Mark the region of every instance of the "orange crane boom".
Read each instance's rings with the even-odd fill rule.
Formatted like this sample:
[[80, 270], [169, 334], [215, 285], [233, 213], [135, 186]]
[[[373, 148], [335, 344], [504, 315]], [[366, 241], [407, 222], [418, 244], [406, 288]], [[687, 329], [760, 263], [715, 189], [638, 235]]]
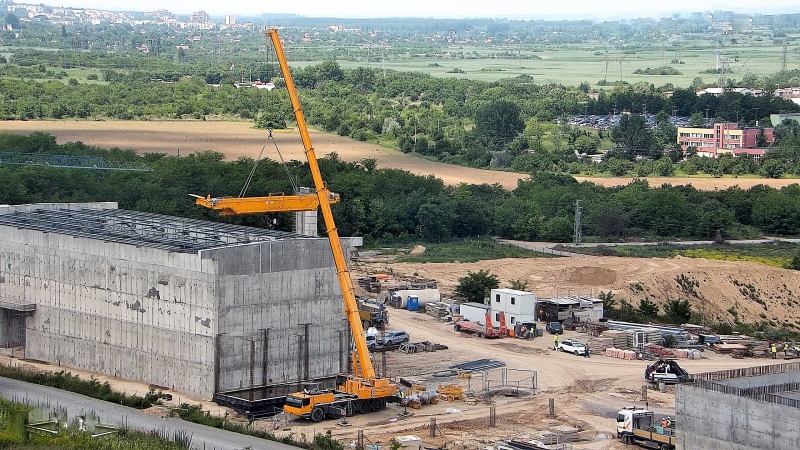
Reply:
[[287, 413], [317, 421], [327, 417], [336, 419], [346, 415], [382, 410], [388, 401], [398, 401], [398, 386], [386, 378], [376, 378], [359, 312], [352, 282], [330, 205], [339, 201], [339, 195], [329, 191], [324, 183], [299, 100], [277, 30], [269, 30], [265, 35], [273, 42], [293, 109], [314, 184], [315, 194], [283, 195], [272, 195], [267, 197], [229, 198], [196, 197], [196, 204], [209, 208], [220, 210], [222, 215], [233, 215], [272, 212], [301, 211], [312, 211], [320, 207], [330, 244], [344, 303], [344, 309], [354, 339], [355, 351], [352, 355], [354, 374], [340, 377], [338, 390], [302, 392], [288, 395], [284, 409]]
[[331, 246], [340, 285], [344, 299], [345, 311], [354, 338], [358, 363], [359, 375], [368, 380], [375, 380], [375, 373], [370, 358], [365, 335], [361, 322], [351, 278], [349, 272], [328, 199], [330, 193], [323, 181], [313, 146], [311, 141], [299, 98], [294, 84], [277, 30], [271, 29], [265, 33], [271, 40], [275, 48], [279, 64], [281, 68], [296, 120], [320, 205], [327, 233]]

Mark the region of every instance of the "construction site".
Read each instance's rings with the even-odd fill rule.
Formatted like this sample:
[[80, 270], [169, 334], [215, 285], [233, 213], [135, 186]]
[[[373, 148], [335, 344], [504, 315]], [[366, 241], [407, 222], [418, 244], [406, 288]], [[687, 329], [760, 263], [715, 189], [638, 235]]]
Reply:
[[[598, 289], [615, 284], [618, 274], [598, 260], [594, 263], [545, 260], [538, 271], [522, 270], [518, 260], [493, 261], [518, 276], [503, 276], [503, 283], [524, 279], [532, 282], [530, 289], [491, 288], [483, 302], [469, 302], [455, 296], [455, 281], [474, 266], [447, 264], [397, 264], [377, 252], [359, 253], [359, 237], [339, 237], [330, 206], [341, 199], [324, 185], [277, 32], [266, 33], [276, 48], [315, 186], [286, 196], [229, 198], [195, 195], [195, 205], [219, 211], [223, 215], [295, 213], [295, 233], [117, 209], [117, 203], [32, 204], [0, 207], [0, 344], [6, 350], [1, 361], [36, 371], [69, 370], [131, 394], [155, 389], [171, 394], [154, 413], [188, 403], [201, 403], [206, 411], [281, 436], [313, 436], [327, 431], [344, 445], [356, 448], [447, 448], [521, 450], [626, 448], [632, 444], [661, 449], [800, 448], [799, 363], [786, 362], [800, 356], [797, 343], [768, 341], [764, 336], [720, 335], [703, 326], [640, 324], [608, 320]], [[573, 276], [583, 289], [571, 290], [557, 283]], [[549, 270], [562, 279], [545, 280]], [[317, 211], [321, 211], [323, 228], [317, 227]], [[717, 414], [720, 408], [731, 408], [731, 415]]]

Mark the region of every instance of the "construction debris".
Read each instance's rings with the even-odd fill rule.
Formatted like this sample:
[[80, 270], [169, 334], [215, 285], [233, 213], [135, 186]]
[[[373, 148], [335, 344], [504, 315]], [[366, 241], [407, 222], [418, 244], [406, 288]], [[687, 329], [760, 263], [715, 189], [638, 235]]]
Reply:
[[424, 352], [433, 352], [439, 350], [444, 350], [448, 349], [448, 346], [427, 341], [416, 343], [404, 343], [400, 346], [399, 350], [404, 353], [408, 354]]

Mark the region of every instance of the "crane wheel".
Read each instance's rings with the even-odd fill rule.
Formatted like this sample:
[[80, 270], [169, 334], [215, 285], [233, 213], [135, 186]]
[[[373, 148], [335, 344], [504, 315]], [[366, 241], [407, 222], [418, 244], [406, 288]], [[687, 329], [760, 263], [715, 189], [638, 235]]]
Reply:
[[621, 440], [622, 440], [623, 444], [628, 445], [632, 444], [632, 440], [630, 436], [628, 435], [624, 435], [626, 436], [623, 436]]
[[355, 415], [356, 411], [356, 407], [354, 403], [352, 402], [348, 402], [345, 406], [345, 415], [348, 417]]
[[367, 321], [362, 321], [362, 326], [365, 331], [369, 328], [369, 322]]
[[371, 403], [371, 405], [372, 411], [376, 412], [380, 411], [385, 408], [386, 404], [385, 400], [383, 399], [373, 399]]
[[310, 416], [312, 421], [317, 422], [318, 422], [324, 419], [325, 414], [321, 407], [315, 407], [312, 411]]
[[341, 409], [337, 407], [334, 407], [329, 414], [330, 418], [337, 420], [341, 418], [343, 413], [347, 413]]
[[366, 413], [370, 412], [371, 408], [370, 401], [368, 400], [361, 400], [357, 405], [358, 412], [362, 414], [366, 414]]

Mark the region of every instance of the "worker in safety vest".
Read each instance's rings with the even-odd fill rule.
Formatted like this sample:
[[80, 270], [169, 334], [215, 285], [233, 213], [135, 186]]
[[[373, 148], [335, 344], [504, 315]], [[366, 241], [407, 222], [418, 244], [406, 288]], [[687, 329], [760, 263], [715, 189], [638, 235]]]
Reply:
[[772, 359], [776, 359], [777, 357], [777, 348], [775, 344], [776, 343], [772, 343], [770, 348], [772, 356]]
[[785, 341], [783, 349], [784, 353], [784, 356], [787, 356], [787, 354], [789, 347], [789, 343]]
[[558, 348], [558, 334], [554, 335], [554, 350], [557, 350]]

